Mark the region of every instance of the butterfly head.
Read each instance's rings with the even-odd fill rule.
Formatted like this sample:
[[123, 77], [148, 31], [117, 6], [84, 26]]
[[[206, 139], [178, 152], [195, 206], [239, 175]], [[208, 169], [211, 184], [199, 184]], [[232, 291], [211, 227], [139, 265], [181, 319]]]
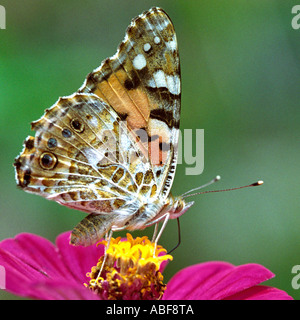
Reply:
[[170, 219], [176, 219], [185, 213], [194, 203], [194, 201], [190, 202], [186, 202], [182, 197], [183, 196], [180, 196], [176, 197], [171, 197], [171, 207], [169, 211], [170, 215]]

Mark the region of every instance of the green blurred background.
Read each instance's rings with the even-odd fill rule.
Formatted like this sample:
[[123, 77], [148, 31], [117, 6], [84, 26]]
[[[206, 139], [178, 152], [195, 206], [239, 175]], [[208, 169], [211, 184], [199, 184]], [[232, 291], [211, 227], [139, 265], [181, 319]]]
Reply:
[[[208, 190], [240, 186], [262, 179], [266, 182], [260, 187], [229, 192], [206, 194], [195, 197], [196, 204], [181, 218], [182, 244], [174, 253], [174, 259], [164, 272], [167, 281], [179, 270], [189, 265], [212, 260], [223, 260], [237, 265], [251, 262], [262, 264], [277, 275], [268, 284], [286, 291], [296, 299], [300, 299], [300, 292], [291, 287], [292, 267], [300, 263], [300, 204], [299, 200], [300, 114], [299, 98], [300, 94], [300, 31], [291, 27], [293, 1], [286, 0], [186, 1], [127, 1], [25, 0], [1, 0], [0, 4], [6, 7], [7, 29], [0, 31], [0, 169], [1, 173], [0, 196], [0, 240], [25, 232], [35, 233], [54, 241], [58, 234], [72, 228], [85, 215], [16, 188], [12, 163], [21, 150], [25, 137], [30, 134], [30, 122], [41, 117], [45, 108], [49, 107], [61, 96], [71, 94], [80, 87], [88, 73], [99, 65], [103, 59], [114, 54], [132, 18], [153, 6], [160, 6], [166, 10], [175, 25], [180, 50], [182, 77], [182, 103], [181, 128], [205, 129], [205, 166], [203, 174], [198, 176], [185, 176], [185, 164], [179, 165], [173, 187], [173, 194], [179, 194], [205, 183], [219, 174], [223, 179]], [[159, 243], [169, 248], [177, 243], [177, 226], [175, 221], [170, 221]], [[1, 290], [0, 299], [12, 299], [16, 297]], [[152, 234], [152, 227], [142, 232], [133, 235]]]

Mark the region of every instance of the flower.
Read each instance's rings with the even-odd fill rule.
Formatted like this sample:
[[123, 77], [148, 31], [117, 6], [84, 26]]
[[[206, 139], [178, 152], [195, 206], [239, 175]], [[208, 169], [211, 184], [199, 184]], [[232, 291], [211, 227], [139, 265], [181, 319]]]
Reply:
[[[91, 272], [86, 275], [91, 278], [87, 287], [96, 293], [104, 300], [156, 300], [161, 298], [164, 292], [165, 287], [160, 269], [162, 262], [172, 260], [172, 256], [167, 254], [161, 255], [167, 251], [160, 246], [157, 246], [149, 241], [147, 237], [139, 237], [135, 239], [128, 233], [126, 242], [119, 237], [117, 239], [111, 238], [109, 247], [106, 252], [106, 256], [102, 256], [96, 266], [92, 268]], [[101, 243], [106, 246], [108, 241], [102, 241]]]
[[274, 274], [266, 268], [258, 264], [246, 264], [237, 266], [224, 262], [217, 261], [198, 264], [183, 269], [173, 276], [167, 285], [167, 288], [163, 297], [164, 300], [173, 300], [177, 299], [188, 300], [294, 300], [287, 293], [279, 289], [259, 284], [274, 277]]
[[[104, 253], [104, 245], [84, 247], [75, 247], [69, 244], [70, 233], [66, 232], [58, 236], [55, 245], [46, 239], [36, 235], [25, 233], [19, 234], [13, 239], [7, 239], [0, 242], [0, 265], [4, 267], [6, 272], [6, 290], [17, 295], [39, 299], [98, 300], [108, 298], [127, 299], [144, 298], [159, 298], [161, 294], [163, 300], [185, 299], [264, 299], [268, 300], [272, 299], [283, 300], [292, 299], [286, 292], [258, 284], [271, 278], [275, 275], [259, 264], [248, 264], [237, 266], [222, 262], [207, 262], [188, 267], [180, 271], [170, 280], [165, 289], [161, 273], [168, 260], [172, 260], [169, 255], [160, 255], [165, 250], [159, 245], [154, 260], [153, 255], [154, 245], [144, 237], [135, 239], [129, 236], [125, 239], [111, 239], [111, 245], [107, 253], [107, 262], [99, 280], [98, 275], [101, 266]], [[137, 287], [139, 291], [144, 293], [140, 296], [134, 296], [137, 291], [133, 289]], [[144, 275], [134, 279], [133, 274]], [[94, 284], [100, 285], [95, 289]], [[140, 246], [138, 251], [136, 246]]]

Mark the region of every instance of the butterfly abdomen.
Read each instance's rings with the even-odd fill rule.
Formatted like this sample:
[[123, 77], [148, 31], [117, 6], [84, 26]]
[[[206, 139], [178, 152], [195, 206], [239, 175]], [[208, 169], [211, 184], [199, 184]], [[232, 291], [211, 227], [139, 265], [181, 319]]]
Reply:
[[111, 227], [113, 223], [113, 216], [105, 214], [91, 214], [86, 217], [72, 230], [70, 242], [72, 245], [79, 246], [88, 246], [96, 243], [101, 240], [101, 239], [105, 234]]

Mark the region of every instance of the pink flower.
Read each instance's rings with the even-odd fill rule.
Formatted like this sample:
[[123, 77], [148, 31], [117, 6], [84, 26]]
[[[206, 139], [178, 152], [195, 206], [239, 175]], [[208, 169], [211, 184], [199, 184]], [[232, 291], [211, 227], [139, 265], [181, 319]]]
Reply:
[[[103, 246], [75, 247], [69, 244], [70, 233], [66, 232], [57, 237], [56, 246], [49, 241], [37, 235], [23, 233], [18, 235], [13, 239], [7, 239], [0, 242], [0, 265], [4, 267], [6, 272], [6, 290], [17, 295], [39, 299], [97, 300], [101, 298], [94, 290], [90, 290], [86, 284], [91, 280], [86, 274], [97, 264], [99, 257], [103, 256], [104, 251]], [[188, 300], [192, 299], [203, 300], [232, 300], [236, 299], [243, 300], [254, 299], [277, 300], [291, 300], [292, 298], [285, 292], [274, 288], [258, 284], [271, 278], [275, 275], [259, 264], [248, 264], [237, 266], [222, 262], [207, 262], [188, 267], [178, 272], [169, 282], [162, 298], [164, 300]]]
[[264, 267], [258, 264], [248, 264], [237, 266], [224, 262], [208, 262], [190, 266], [178, 272], [169, 282], [163, 297], [164, 300], [172, 300], [176, 299], [189, 300], [274, 300], [294, 300], [287, 293], [276, 288], [260, 285], [259, 284], [274, 277], [273, 273]]

